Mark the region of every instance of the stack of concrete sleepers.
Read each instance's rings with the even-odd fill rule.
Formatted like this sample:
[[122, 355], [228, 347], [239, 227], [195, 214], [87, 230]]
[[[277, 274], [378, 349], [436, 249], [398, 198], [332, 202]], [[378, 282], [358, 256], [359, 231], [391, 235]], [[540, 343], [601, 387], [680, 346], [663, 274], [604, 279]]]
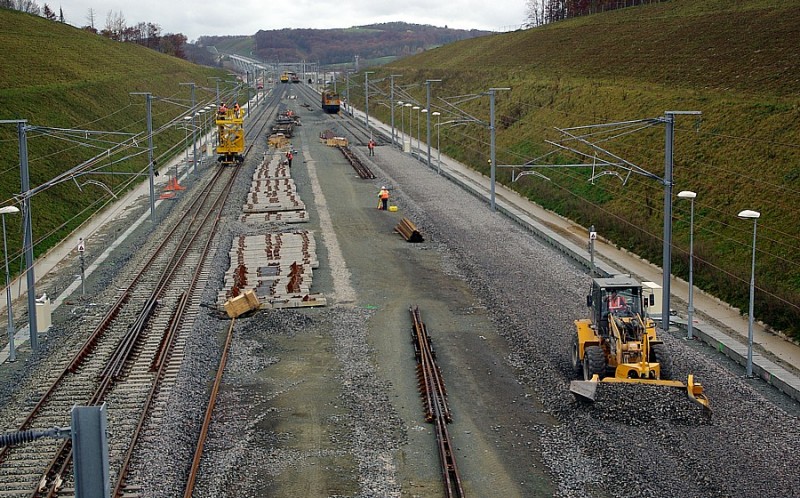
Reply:
[[240, 220], [244, 222], [261, 225], [274, 222], [281, 223], [293, 223], [308, 222], [308, 217], [304, 204], [297, 194], [294, 182], [290, 175], [290, 169], [283, 159], [283, 154], [279, 152], [270, 156], [266, 155], [261, 164], [254, 173], [250, 191], [247, 197]]
[[254, 290], [262, 308], [273, 308], [322, 306], [326, 304], [325, 298], [318, 294], [311, 293], [312, 275], [313, 269], [319, 267], [313, 235], [307, 231], [294, 231], [252, 236], [240, 236], [234, 239], [230, 253], [231, 267], [226, 274], [224, 287], [219, 296], [219, 302], [223, 303], [244, 290]]

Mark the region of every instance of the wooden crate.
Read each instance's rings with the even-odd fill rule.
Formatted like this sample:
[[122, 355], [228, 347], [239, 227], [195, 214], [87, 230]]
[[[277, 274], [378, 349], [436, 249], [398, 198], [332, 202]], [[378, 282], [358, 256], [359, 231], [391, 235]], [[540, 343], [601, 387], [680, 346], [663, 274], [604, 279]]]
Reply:
[[230, 299], [224, 303], [223, 307], [230, 318], [235, 318], [249, 311], [260, 308], [260, 304], [258, 298], [253, 290], [249, 290], [235, 297]]

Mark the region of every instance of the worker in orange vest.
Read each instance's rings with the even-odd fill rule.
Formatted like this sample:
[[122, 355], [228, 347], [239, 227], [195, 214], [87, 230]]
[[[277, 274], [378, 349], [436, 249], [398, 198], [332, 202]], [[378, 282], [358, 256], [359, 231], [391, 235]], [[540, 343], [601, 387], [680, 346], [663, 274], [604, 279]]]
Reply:
[[289, 169], [292, 166], [293, 154], [291, 150], [286, 153], [286, 158], [287, 158]]
[[381, 190], [379, 192], [379, 203], [378, 210], [388, 210], [389, 191], [386, 186], [382, 186]]
[[611, 294], [608, 298], [608, 306], [609, 312], [614, 313], [618, 313], [627, 310], [627, 304], [625, 298], [622, 296], [617, 294], [616, 290], [612, 290]]

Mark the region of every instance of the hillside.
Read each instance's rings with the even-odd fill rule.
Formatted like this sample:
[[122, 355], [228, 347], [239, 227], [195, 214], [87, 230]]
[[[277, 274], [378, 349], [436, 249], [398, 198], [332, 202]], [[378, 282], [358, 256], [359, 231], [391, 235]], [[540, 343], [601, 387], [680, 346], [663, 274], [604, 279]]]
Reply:
[[[119, 196], [134, 183], [146, 181], [147, 176], [139, 175], [147, 169], [145, 96], [129, 94], [133, 92], [150, 92], [153, 96], [153, 129], [157, 130], [188, 110], [191, 89], [178, 83], [195, 82], [197, 101], [214, 100], [216, 90], [210, 76], [225, 77], [226, 73], [195, 65], [134, 44], [117, 42], [70, 26], [12, 10], [0, 9], [0, 45], [5, 49], [0, 64], [0, 120], [25, 119], [31, 128], [27, 133], [31, 187], [43, 189], [31, 198], [35, 252], [40, 255], [112, 198], [99, 182]], [[12, 124], [0, 125], [0, 138], [4, 152], [1, 158], [0, 200], [4, 206], [21, 191], [17, 127]], [[160, 163], [176, 153], [169, 148], [184, 138], [185, 130], [170, 126], [155, 136], [155, 159]], [[126, 141], [128, 145], [122, 146], [103, 160], [87, 164], [84, 172], [45, 189], [43, 185], [110, 147]], [[11, 265], [15, 272], [20, 269], [19, 251], [21, 230], [18, 216], [7, 216]], [[62, 129], [93, 130], [96, 134], [70, 133]], [[130, 142], [133, 135], [139, 135], [137, 142]]]
[[[393, 62], [369, 79], [377, 81], [393, 72], [404, 76], [395, 80], [397, 99], [425, 103], [425, 79], [443, 79], [432, 86], [434, 110], [440, 111], [443, 124], [463, 116], [456, 109], [488, 122], [489, 99], [485, 97], [469, 101], [463, 96], [485, 92], [491, 87], [511, 87], [497, 94], [497, 164], [510, 165], [592, 162], [593, 150], [584, 150], [586, 158], [556, 151], [546, 140], [572, 145], [555, 128], [651, 119], [599, 145], [660, 178], [664, 175], [665, 126], [657, 121], [668, 111], [702, 111], [702, 121], [686, 115], [676, 117], [673, 195], [682, 190], [695, 190], [695, 283], [742, 309], [747, 309], [753, 222], [736, 219], [742, 209], [760, 210], [756, 264], [756, 317], [800, 338], [800, 268], [797, 206], [800, 202], [800, 145], [797, 124], [800, 119], [800, 1], [709, 1], [677, 0], [589, 16], [532, 29], [462, 41]], [[663, 183], [613, 167], [596, 170], [613, 172], [590, 181], [592, 168], [533, 168], [549, 179], [528, 175], [511, 182], [511, 173], [532, 169], [498, 167], [498, 179], [543, 205], [589, 226], [594, 224], [599, 234], [660, 264], [662, 255]], [[484, 125], [441, 126], [442, 151], [488, 173], [489, 133]], [[689, 204], [674, 198], [673, 272], [688, 278]], [[371, 98], [371, 113], [388, 121], [388, 110]], [[351, 90], [351, 97], [357, 106], [364, 101]], [[388, 80], [382, 91], [388, 96]]]
[[374, 59], [402, 57], [457, 41], [487, 35], [487, 31], [453, 29], [424, 25], [396, 22], [352, 27], [345, 29], [288, 29], [259, 31], [252, 37], [202, 37], [197, 44], [212, 46], [223, 52], [256, 57], [262, 60], [286, 62], [313, 61], [328, 65], [352, 62], [356, 55], [363, 61]]

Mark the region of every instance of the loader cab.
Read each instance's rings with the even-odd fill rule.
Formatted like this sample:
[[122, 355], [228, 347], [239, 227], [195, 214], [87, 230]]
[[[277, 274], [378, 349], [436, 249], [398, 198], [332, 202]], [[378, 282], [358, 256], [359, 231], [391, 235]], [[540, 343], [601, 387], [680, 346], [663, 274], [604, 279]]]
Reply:
[[[628, 276], [624, 275], [605, 278], [599, 278], [593, 279], [591, 294], [587, 296], [587, 306], [591, 309], [592, 321], [596, 324], [598, 333], [604, 335], [608, 333], [608, 323], [610, 313], [619, 317], [632, 317], [638, 315], [643, 316], [642, 284]], [[609, 308], [609, 303], [614, 294], [626, 305], [622, 308], [616, 307]]]

